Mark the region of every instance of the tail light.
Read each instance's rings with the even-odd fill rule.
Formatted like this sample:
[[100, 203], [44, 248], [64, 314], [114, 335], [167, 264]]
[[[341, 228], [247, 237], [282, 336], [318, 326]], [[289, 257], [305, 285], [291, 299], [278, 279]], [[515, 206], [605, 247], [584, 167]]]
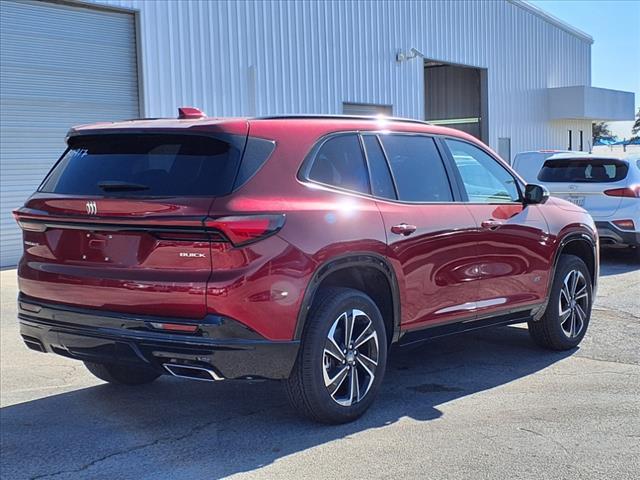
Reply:
[[198, 325], [188, 324], [162, 323], [158, 322], [150, 322], [150, 325], [155, 329], [168, 331], [172, 332], [191, 333], [196, 333], [200, 327]]
[[605, 190], [604, 193], [605, 195], [617, 197], [640, 198], [640, 185], [636, 185], [628, 187]]
[[27, 219], [23, 218], [18, 210], [12, 212], [15, 220], [20, 228], [24, 231], [43, 232], [47, 229], [46, 225], [36, 222], [30, 221]]
[[186, 231], [169, 229], [156, 229], [150, 232], [156, 237], [161, 240], [191, 242], [204, 242], [225, 240], [221, 236], [213, 232], [211, 233], [202, 230], [201, 228], [190, 231]]
[[633, 230], [635, 229], [635, 225], [632, 219], [624, 219], [622, 220], [614, 220], [612, 223], [616, 225], [619, 228], [623, 230]]
[[182, 222], [178, 225], [153, 225], [145, 224], [139, 225], [133, 224], [119, 225], [86, 223], [86, 227], [82, 224], [76, 224], [72, 227], [64, 222], [51, 222], [41, 219], [33, 219], [22, 216], [20, 211], [14, 211], [14, 216], [20, 227], [25, 231], [44, 232], [51, 226], [60, 226], [70, 228], [88, 228], [99, 231], [103, 229], [111, 231], [147, 232], [161, 240], [199, 242], [222, 241], [228, 240], [235, 246], [245, 245], [267, 237], [277, 232], [283, 227], [285, 220], [285, 214], [243, 215], [204, 219], [204, 226], [199, 218], [190, 222]]
[[205, 220], [205, 227], [208, 229], [213, 229], [221, 232], [236, 246], [247, 244], [269, 236], [280, 230], [284, 224], [285, 218], [285, 214], [277, 214], [275, 215], [260, 215], [232, 216], [216, 218], [210, 218]]

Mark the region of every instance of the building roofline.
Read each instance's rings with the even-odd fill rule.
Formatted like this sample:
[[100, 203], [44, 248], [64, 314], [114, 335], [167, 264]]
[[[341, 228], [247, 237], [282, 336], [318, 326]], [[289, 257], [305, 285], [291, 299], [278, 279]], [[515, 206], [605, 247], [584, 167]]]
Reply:
[[590, 44], [593, 44], [594, 40], [590, 35], [576, 28], [551, 14], [525, 0], [506, 0], [514, 5], [519, 7], [528, 12], [539, 17], [545, 21], [552, 24], [570, 34]]

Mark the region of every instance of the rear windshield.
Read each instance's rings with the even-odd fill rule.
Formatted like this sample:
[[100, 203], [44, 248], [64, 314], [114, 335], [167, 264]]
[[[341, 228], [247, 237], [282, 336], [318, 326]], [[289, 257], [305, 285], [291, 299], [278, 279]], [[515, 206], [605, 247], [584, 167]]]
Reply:
[[69, 141], [69, 148], [41, 185], [40, 192], [80, 195], [162, 196], [221, 196], [231, 192], [238, 169], [245, 137], [216, 138], [198, 135], [136, 134], [106, 134], [102, 135], [72, 137]]
[[591, 183], [604, 183], [620, 181], [626, 177], [628, 169], [627, 163], [611, 159], [558, 159], [556, 160], [547, 160], [544, 164], [538, 176], [539, 180], [545, 182]]

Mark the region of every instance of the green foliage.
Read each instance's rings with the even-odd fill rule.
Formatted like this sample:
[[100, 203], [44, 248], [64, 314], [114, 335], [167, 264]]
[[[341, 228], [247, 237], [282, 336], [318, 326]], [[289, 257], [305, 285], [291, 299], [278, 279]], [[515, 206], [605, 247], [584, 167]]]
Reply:
[[637, 138], [639, 133], [640, 133], [640, 108], [638, 108], [638, 110], [636, 114], [636, 117], [635, 122], [632, 128], [632, 132], [633, 138]]
[[594, 143], [600, 139], [604, 139], [612, 137], [613, 135], [609, 128], [608, 124], [605, 122], [597, 122], [593, 123], [592, 130], [592, 135]]

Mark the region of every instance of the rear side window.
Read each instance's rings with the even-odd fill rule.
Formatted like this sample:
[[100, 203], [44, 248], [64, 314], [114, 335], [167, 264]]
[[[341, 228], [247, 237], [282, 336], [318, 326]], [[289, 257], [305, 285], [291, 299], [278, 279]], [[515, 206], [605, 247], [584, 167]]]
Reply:
[[628, 168], [628, 164], [614, 159], [557, 159], [553, 160], [547, 160], [544, 164], [539, 174], [538, 179], [544, 182], [592, 183], [601, 183], [616, 182], [623, 179], [627, 176]]
[[448, 178], [441, 158], [433, 139], [425, 136], [388, 134], [381, 137], [382, 143], [385, 151], [397, 186], [399, 199], [403, 201], [416, 202], [452, 202], [453, 198]]
[[244, 138], [223, 140], [206, 136], [151, 134], [136, 135], [132, 134], [106, 134], [102, 135], [72, 137], [69, 141], [69, 149], [48, 175], [39, 190], [43, 192], [76, 195], [100, 195], [109, 194], [129, 197], [142, 196], [218, 196], [230, 193], [238, 170]]
[[308, 176], [310, 180], [345, 189], [363, 193], [370, 193], [368, 175], [359, 139], [355, 133], [333, 137], [324, 142], [317, 152]]
[[377, 137], [372, 135], [364, 135], [363, 139], [368, 160], [371, 177], [371, 181], [372, 193], [376, 196], [382, 198], [395, 199], [396, 196], [392, 178], [389, 169], [386, 159], [380, 145]]
[[245, 184], [251, 178], [252, 178], [263, 165], [273, 152], [275, 148], [275, 142], [264, 139], [249, 137], [247, 141], [239, 170], [235, 181], [234, 190]]

